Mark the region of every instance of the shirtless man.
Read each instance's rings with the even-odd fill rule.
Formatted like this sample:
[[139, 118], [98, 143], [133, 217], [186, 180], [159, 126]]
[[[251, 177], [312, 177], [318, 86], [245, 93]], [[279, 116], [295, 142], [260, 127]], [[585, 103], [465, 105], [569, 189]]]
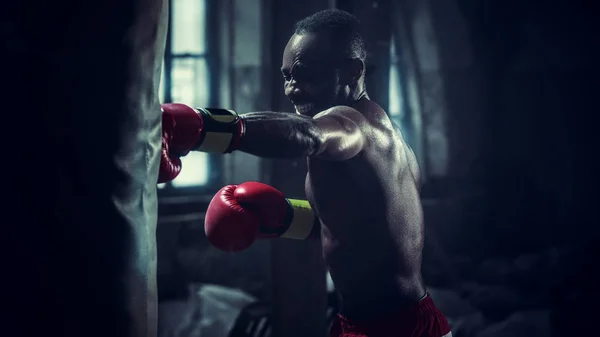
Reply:
[[211, 242], [221, 249], [234, 251], [246, 248], [257, 238], [280, 237], [303, 239], [317, 236], [322, 239], [323, 255], [342, 302], [342, 309], [331, 329], [331, 336], [424, 336], [438, 337], [451, 335], [448, 322], [427, 294], [421, 276], [421, 260], [423, 245], [423, 218], [419, 192], [419, 169], [413, 153], [381, 107], [368, 98], [364, 81], [366, 52], [356, 19], [348, 13], [338, 10], [324, 10], [300, 21], [283, 54], [282, 72], [285, 92], [296, 108], [296, 114], [275, 112], [256, 112], [239, 116], [232, 111], [215, 109], [195, 109], [179, 104], [163, 104], [163, 162], [161, 168], [161, 181], [171, 180], [182, 169], [178, 157], [191, 150], [227, 153], [236, 150], [263, 157], [290, 158], [307, 157], [308, 167], [305, 188], [308, 201], [286, 199], [281, 192], [267, 185], [255, 182], [227, 186], [219, 191], [209, 206], [206, 217], [206, 232]]

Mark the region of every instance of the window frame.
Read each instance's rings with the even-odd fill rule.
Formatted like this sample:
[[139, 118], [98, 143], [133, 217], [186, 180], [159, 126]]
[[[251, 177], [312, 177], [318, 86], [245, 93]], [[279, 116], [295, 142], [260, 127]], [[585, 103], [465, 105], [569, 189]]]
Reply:
[[[392, 40], [390, 46], [390, 83], [393, 78], [392, 73], [394, 69], [398, 72], [397, 81], [398, 79], [397, 87], [401, 92], [403, 83], [400, 77], [400, 63], [401, 61], [398, 52], [397, 47], [394, 42], [395, 42], [392, 35]], [[391, 111], [391, 105], [389, 103], [388, 115], [392, 121], [400, 125], [405, 117], [404, 115], [406, 112], [405, 102], [405, 98], [403, 98], [399, 107], [400, 111]], [[391, 103], [392, 97], [391, 87], [392, 86], [388, 87], [389, 93], [389, 99]]]
[[416, 142], [414, 131], [406, 125], [411, 123], [410, 109], [407, 94], [405, 90], [405, 84], [402, 72], [403, 68], [402, 65], [402, 61], [399, 50], [393, 35], [392, 36], [392, 42], [390, 46], [390, 84], [393, 78], [392, 73], [395, 69], [397, 73], [395, 77], [397, 88], [401, 97], [398, 107], [399, 111], [391, 111], [391, 101], [393, 94], [391, 90], [392, 89], [391, 84], [388, 88], [389, 92], [388, 116], [392, 122], [396, 124], [400, 129], [408, 144], [414, 149], [414, 142]]
[[[172, 72], [174, 60], [179, 59], [204, 59], [207, 66], [209, 93], [208, 98], [207, 107], [215, 107], [220, 106], [220, 97], [219, 93], [220, 81], [220, 58], [218, 54], [220, 46], [220, 33], [218, 21], [218, 8], [215, 1], [202, 0], [205, 4], [206, 47], [204, 53], [172, 53], [172, 33], [173, 11], [169, 10], [168, 17], [168, 27], [166, 41], [163, 67], [164, 67], [163, 103], [173, 103], [172, 90]], [[207, 163], [209, 174], [206, 184], [202, 185], [177, 187], [173, 186], [171, 182], [166, 183], [163, 187], [158, 189], [159, 196], [169, 197], [170, 196], [185, 196], [211, 194], [217, 191], [223, 185], [223, 155], [219, 154], [207, 154]], [[173, 0], [169, 0], [169, 8], [173, 7]], [[182, 169], [194, 169], [189, 167]]]

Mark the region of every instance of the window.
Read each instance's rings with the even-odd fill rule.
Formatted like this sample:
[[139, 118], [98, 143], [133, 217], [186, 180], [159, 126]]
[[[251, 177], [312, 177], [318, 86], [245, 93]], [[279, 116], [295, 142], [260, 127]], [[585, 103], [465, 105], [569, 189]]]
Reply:
[[402, 59], [402, 51], [398, 49], [395, 43], [398, 40], [392, 39], [391, 44], [391, 55], [389, 83], [389, 115], [391, 120], [399, 127], [406, 142], [412, 149], [421, 168], [421, 179], [423, 182], [427, 180], [423, 146], [423, 133], [421, 127], [421, 121], [417, 113], [411, 106], [410, 101], [413, 102], [412, 106], [418, 98], [416, 94], [415, 89], [410, 87], [415, 85], [414, 81], [409, 78], [410, 74], [403, 74], [403, 70], [406, 69]]
[[414, 144], [413, 130], [410, 123], [410, 118], [404, 98], [403, 84], [400, 69], [400, 61], [399, 54], [395, 46], [394, 39], [392, 39], [390, 52], [391, 52], [390, 72], [389, 81], [389, 113], [390, 117], [394, 123], [399, 126], [405, 139], [410, 146], [414, 149], [416, 144]]
[[401, 88], [399, 65], [399, 58], [396, 52], [394, 41], [392, 39], [391, 48], [391, 55], [389, 83], [389, 114], [393, 121], [397, 124], [402, 128], [402, 124], [405, 112], [403, 105], [403, 98]]
[[[211, 86], [209, 60], [210, 58], [207, 38], [211, 38], [211, 34], [207, 32], [207, 23], [208, 13], [206, 0], [170, 0], [169, 34], [167, 40], [163, 70], [160, 86], [160, 102], [171, 102], [184, 103], [191, 106], [206, 107], [217, 103], [211, 101]], [[214, 175], [217, 170], [212, 165], [218, 159], [209, 154], [198, 152], [191, 152], [186, 156], [182, 158], [183, 170], [176, 179], [159, 187], [163, 189], [205, 187], [214, 179]]]

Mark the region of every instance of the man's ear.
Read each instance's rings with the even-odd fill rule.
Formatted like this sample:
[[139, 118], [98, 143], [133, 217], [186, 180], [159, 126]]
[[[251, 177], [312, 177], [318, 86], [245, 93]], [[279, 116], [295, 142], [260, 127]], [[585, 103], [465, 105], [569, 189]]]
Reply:
[[364, 73], [365, 69], [365, 63], [361, 60], [357, 58], [352, 59], [348, 59], [346, 63], [344, 69], [344, 73], [340, 79], [341, 84], [346, 85], [352, 85], [358, 82]]

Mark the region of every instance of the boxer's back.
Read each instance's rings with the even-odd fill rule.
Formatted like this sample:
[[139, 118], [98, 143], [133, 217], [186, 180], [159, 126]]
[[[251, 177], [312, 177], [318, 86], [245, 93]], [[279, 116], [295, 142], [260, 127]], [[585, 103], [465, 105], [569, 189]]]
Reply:
[[345, 310], [360, 315], [379, 314], [371, 309], [363, 313], [367, 303], [379, 302], [381, 310], [397, 305], [401, 302], [418, 300], [425, 292], [420, 275], [421, 254], [423, 243], [423, 221], [418, 189], [418, 168], [413, 154], [382, 109], [376, 103], [367, 100], [358, 102], [354, 107], [364, 115], [368, 122], [362, 127], [369, 144], [359, 155], [345, 162], [328, 162], [312, 159], [308, 161], [309, 171], [306, 182], [306, 194], [322, 221], [323, 254], [336, 287], [342, 296]]

